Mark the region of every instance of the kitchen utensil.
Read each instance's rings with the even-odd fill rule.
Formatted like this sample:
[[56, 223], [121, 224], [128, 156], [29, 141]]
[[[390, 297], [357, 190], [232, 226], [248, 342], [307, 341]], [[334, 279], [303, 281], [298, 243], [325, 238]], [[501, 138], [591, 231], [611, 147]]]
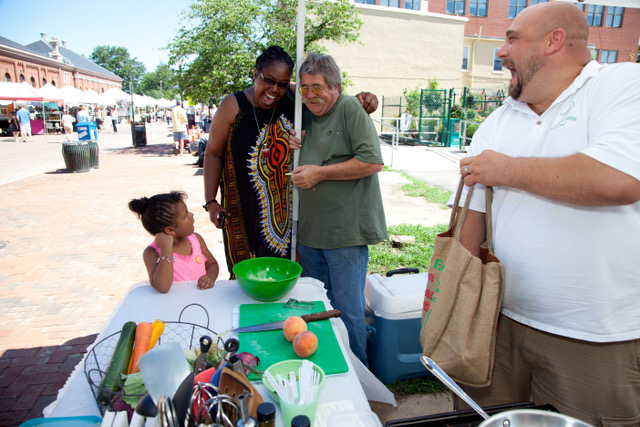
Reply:
[[139, 400], [137, 406], [136, 404], [135, 412], [143, 416], [148, 418], [152, 418], [157, 415], [158, 409], [151, 396], [148, 392]]
[[[270, 322], [247, 326], [237, 328], [230, 331], [231, 332], [253, 332], [273, 330], [277, 330], [282, 329], [286, 319], [280, 321]], [[316, 321], [328, 319], [334, 317], [340, 317], [341, 313], [340, 310], [334, 309], [333, 310], [323, 311], [299, 316], [308, 323]]]
[[489, 419], [489, 415], [465, 393], [433, 360], [426, 356], [422, 356], [421, 361], [426, 368], [454, 393], [464, 401], [473, 409], [485, 419]]
[[[293, 360], [284, 360], [269, 367], [264, 373], [269, 372], [275, 379], [279, 375], [284, 378], [292, 371], [297, 373], [304, 360], [295, 359]], [[318, 390], [321, 389], [325, 381], [326, 376], [324, 370], [318, 365], [314, 364], [313, 369], [319, 376]], [[269, 392], [271, 396], [276, 402], [280, 402], [280, 400], [269, 381], [263, 376], [262, 383]]]
[[212, 344], [212, 339], [208, 336], [202, 336], [200, 339], [200, 354], [197, 359], [194, 366], [194, 372], [196, 375], [212, 366], [208, 359], [208, 352]]
[[189, 373], [184, 379], [176, 391], [172, 399], [176, 417], [180, 426], [185, 424], [184, 423], [193, 390], [194, 380], [194, 373]]
[[[249, 352], [260, 359], [260, 363], [256, 368], [261, 371], [265, 371], [270, 366], [283, 360], [300, 359], [294, 352], [292, 344], [285, 339], [281, 330], [273, 330], [271, 331], [239, 333], [238, 338], [242, 351]], [[314, 333], [318, 339], [318, 348], [314, 354], [306, 359], [321, 367], [327, 375], [347, 372], [348, 367], [330, 320], [307, 323], [308, 330]], [[282, 303], [264, 303], [262, 304], [244, 304], [239, 306], [239, 327], [273, 321], [284, 320], [288, 317], [294, 315], [300, 316], [310, 311], [303, 309], [284, 308]], [[323, 301], [314, 301], [315, 305], [314, 311], [325, 311], [325, 305]], [[252, 381], [261, 379], [251, 372], [247, 377]]]
[[236, 399], [243, 394], [248, 394], [245, 398], [247, 404], [250, 410], [250, 416], [256, 418], [257, 416], [257, 407], [264, 402], [264, 399], [254, 386], [248, 380], [244, 373], [232, 371], [231, 369], [225, 367], [222, 370], [219, 389], [220, 393], [224, 394]]
[[268, 302], [278, 300], [293, 288], [302, 272], [302, 267], [293, 261], [284, 258], [268, 257], [258, 257], [244, 260], [236, 264], [233, 268], [233, 272], [242, 290], [256, 300]]
[[312, 309], [315, 307], [315, 303], [314, 303], [310, 301], [300, 301], [294, 298], [289, 298], [289, 299], [284, 305], [284, 307], [289, 308], [295, 308]]
[[559, 427], [594, 427], [592, 425], [568, 416], [559, 413], [535, 409], [515, 409], [517, 410], [506, 411], [493, 415], [488, 419], [481, 423], [479, 427], [518, 427], [523, 426], [527, 427], [532, 426]]
[[142, 355], [139, 360], [139, 364], [143, 379], [149, 393], [157, 405], [161, 396], [169, 397], [173, 396], [185, 377], [190, 374], [190, 369], [180, 344], [172, 341], [156, 347]]
[[422, 356], [421, 361], [425, 367], [445, 385], [468, 404], [473, 409], [485, 419], [480, 425], [480, 427], [525, 427], [536, 426], [559, 427], [595, 427], [589, 424], [571, 417], [559, 413], [536, 409], [517, 409], [501, 412], [490, 416], [459, 387], [433, 360], [426, 356]]

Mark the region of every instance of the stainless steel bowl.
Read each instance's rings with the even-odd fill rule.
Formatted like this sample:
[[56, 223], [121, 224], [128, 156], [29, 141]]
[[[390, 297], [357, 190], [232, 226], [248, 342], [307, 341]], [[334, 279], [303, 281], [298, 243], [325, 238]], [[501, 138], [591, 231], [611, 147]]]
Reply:
[[543, 410], [531, 409], [516, 409], [498, 413], [491, 416], [480, 424], [480, 427], [593, 427], [592, 425], [563, 414]]

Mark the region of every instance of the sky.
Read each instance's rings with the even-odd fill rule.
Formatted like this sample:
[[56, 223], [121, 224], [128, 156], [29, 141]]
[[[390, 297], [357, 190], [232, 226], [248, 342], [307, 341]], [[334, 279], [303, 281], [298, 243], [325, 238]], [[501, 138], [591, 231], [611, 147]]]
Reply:
[[24, 46], [40, 39], [40, 33], [45, 33], [48, 40], [54, 37], [61, 41], [67, 41], [67, 48], [88, 58], [96, 46], [105, 45], [127, 48], [130, 56], [145, 64], [147, 72], [153, 72], [160, 63], [168, 64], [168, 51], [160, 49], [172, 40], [183, 25], [180, 12], [189, 8], [191, 0], [83, 0], [32, 0], [28, 2], [21, 0], [0, 0], [0, 14], [2, 21], [0, 28], [0, 35]]

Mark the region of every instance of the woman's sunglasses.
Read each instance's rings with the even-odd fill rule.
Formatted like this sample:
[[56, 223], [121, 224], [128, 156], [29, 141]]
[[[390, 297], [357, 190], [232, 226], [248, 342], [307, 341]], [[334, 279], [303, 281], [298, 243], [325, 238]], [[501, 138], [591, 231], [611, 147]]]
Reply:
[[277, 82], [271, 78], [265, 77], [264, 76], [262, 72], [260, 72], [260, 75], [265, 84], [269, 86], [276, 86], [281, 89], [287, 89], [291, 83], [287, 82]]

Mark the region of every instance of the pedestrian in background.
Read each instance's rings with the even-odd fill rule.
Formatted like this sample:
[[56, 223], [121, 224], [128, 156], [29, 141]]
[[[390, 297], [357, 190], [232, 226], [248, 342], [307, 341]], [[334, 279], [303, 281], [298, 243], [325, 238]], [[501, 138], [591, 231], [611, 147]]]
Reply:
[[11, 111], [10, 118], [10, 126], [14, 137], [14, 141], [18, 143], [18, 138], [20, 134], [20, 124], [15, 112], [16, 111]]
[[17, 116], [19, 122], [21, 137], [22, 135], [23, 142], [33, 142], [32, 134], [31, 133], [30, 114], [23, 104], [18, 111]]
[[185, 110], [183, 109], [180, 101], [176, 99], [176, 106], [171, 111], [171, 120], [173, 123], [172, 127], [173, 127], [174, 146], [173, 155], [183, 155], [184, 143], [188, 139], [187, 128], [187, 116]]
[[71, 141], [73, 132], [73, 122], [76, 120], [67, 112], [69, 111], [65, 111], [61, 118], [61, 120], [67, 141]]

